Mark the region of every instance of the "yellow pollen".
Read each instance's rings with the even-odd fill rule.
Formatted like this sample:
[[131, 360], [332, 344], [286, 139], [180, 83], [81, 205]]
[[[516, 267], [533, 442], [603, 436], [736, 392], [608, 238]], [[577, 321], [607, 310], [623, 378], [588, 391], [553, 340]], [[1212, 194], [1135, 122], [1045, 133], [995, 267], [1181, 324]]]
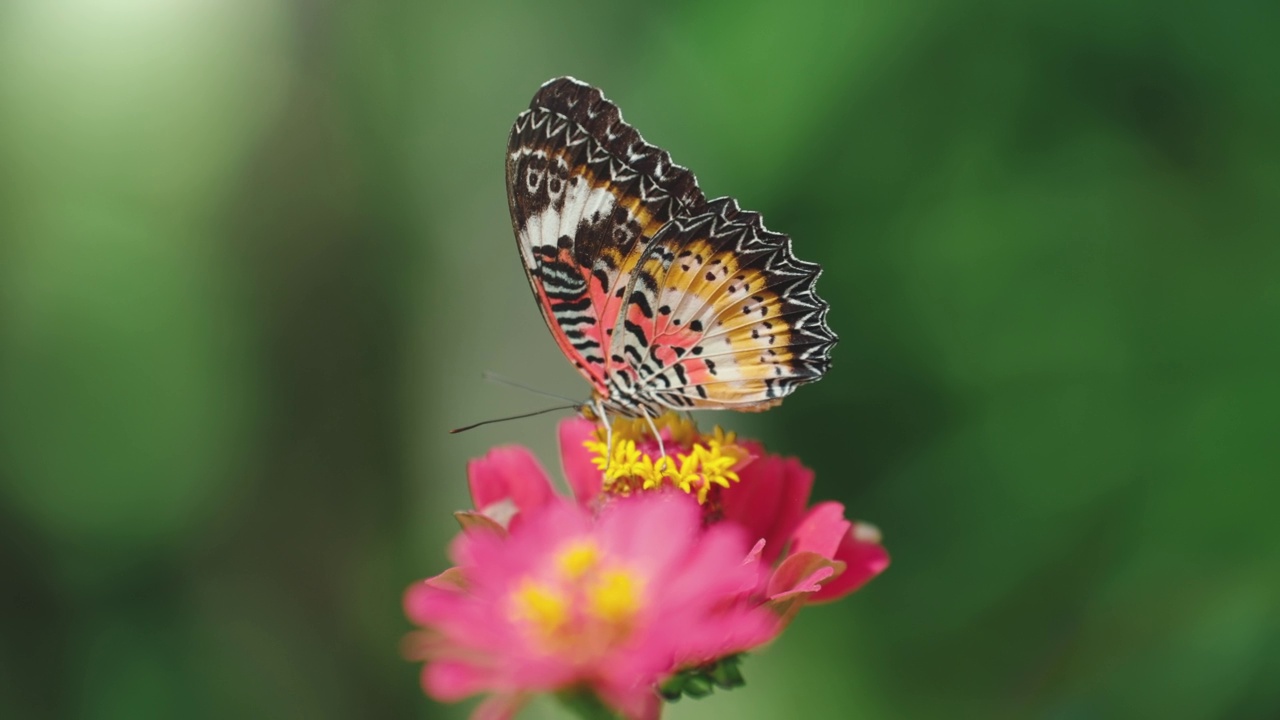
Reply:
[[605, 490], [624, 495], [637, 490], [653, 490], [666, 486], [677, 487], [687, 493], [696, 495], [700, 503], [705, 503], [713, 486], [728, 487], [732, 483], [741, 481], [735, 470], [748, 456], [747, 450], [736, 444], [736, 434], [716, 427], [710, 435], [701, 435], [693, 422], [669, 411], [654, 420], [654, 426], [668, 433], [666, 448], [687, 448], [688, 452], [654, 458], [640, 448], [637, 443], [653, 444], [654, 439], [648, 422], [643, 419], [616, 418], [612, 426], [612, 449], [608, 444], [608, 435], [601, 426], [596, 429], [595, 437], [584, 442], [584, 446], [591, 452], [593, 465], [603, 472]]
[[639, 609], [640, 603], [639, 593], [641, 583], [632, 574], [622, 570], [613, 570], [602, 574], [598, 581], [588, 592], [591, 610], [597, 617], [609, 623], [620, 624], [630, 621]]
[[595, 567], [599, 558], [599, 552], [595, 544], [588, 540], [581, 540], [572, 544], [561, 553], [558, 558], [559, 568], [565, 576], [572, 580], [580, 578]]
[[525, 622], [532, 626], [544, 636], [552, 636], [568, 621], [569, 601], [563, 594], [552, 588], [526, 578], [512, 596], [513, 607], [512, 614], [516, 620]]

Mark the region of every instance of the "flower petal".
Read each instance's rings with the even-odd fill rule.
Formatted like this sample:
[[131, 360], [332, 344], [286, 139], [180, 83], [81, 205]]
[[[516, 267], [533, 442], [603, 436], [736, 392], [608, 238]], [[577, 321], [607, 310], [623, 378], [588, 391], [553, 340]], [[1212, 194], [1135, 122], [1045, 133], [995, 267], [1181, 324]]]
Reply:
[[509, 501], [514, 504], [516, 511], [528, 511], [542, 506], [553, 497], [553, 491], [547, 475], [536, 458], [528, 449], [518, 446], [504, 446], [492, 450], [482, 458], [472, 460], [468, 464], [468, 478], [474, 507], [505, 526], [513, 513], [509, 507], [503, 508], [504, 502]]
[[619, 677], [617, 681], [599, 685], [591, 689], [598, 701], [617, 714], [609, 717], [617, 717], [621, 720], [660, 720], [663, 703], [654, 686], [632, 681], [622, 681]]
[[579, 503], [586, 504], [595, 499], [601, 492], [603, 485], [603, 474], [592, 462], [592, 453], [583, 446], [585, 442], [594, 438], [596, 423], [582, 418], [573, 418], [561, 422], [558, 427], [559, 446], [563, 472], [574, 495]]
[[741, 481], [723, 491], [721, 497], [724, 517], [745, 527], [752, 539], [765, 539], [766, 543], [762, 559], [771, 565], [784, 549], [789, 536], [800, 522], [812, 487], [814, 473], [797, 459], [765, 454], [762, 447], [748, 442], [746, 446], [756, 458], [739, 471]]
[[855, 523], [842, 540], [836, 553], [836, 560], [841, 562], [846, 566], [844, 572], [826, 583], [812, 598], [812, 602], [826, 602], [835, 600], [855, 591], [886, 569], [890, 563], [890, 557], [881, 544], [879, 531], [872, 526], [864, 523]]
[[766, 596], [771, 599], [781, 596], [799, 593], [815, 593], [821, 589], [821, 583], [834, 575], [839, 568], [835, 561], [811, 552], [802, 552], [791, 555], [781, 563], [769, 579], [766, 589]]
[[486, 674], [469, 664], [453, 661], [440, 660], [425, 665], [422, 674], [422, 686], [426, 693], [435, 699], [446, 702], [457, 701], [485, 690], [489, 680]]
[[788, 624], [794, 615], [821, 590], [823, 584], [842, 570], [841, 564], [810, 551], [791, 555], [779, 565], [766, 586], [766, 605], [778, 615], [782, 625]]
[[[428, 663], [423, 686], [430, 695], [446, 701], [481, 692], [503, 696], [577, 688], [593, 691], [609, 706], [629, 718], [655, 718], [659, 707], [654, 685], [687, 663], [699, 664], [753, 648], [775, 637], [778, 617], [756, 603], [750, 591], [760, 586], [762, 572], [740, 527], [728, 522], [704, 529], [702, 511], [695, 499], [677, 491], [614, 497], [599, 511], [564, 500], [550, 502], [535, 511], [521, 513], [509, 532], [463, 532], [455, 538], [450, 555], [458, 569], [410, 587], [405, 596], [406, 613], [422, 629], [407, 645], [410, 655]], [[583, 618], [581, 627], [566, 627], [559, 618]], [[499, 718], [508, 705], [492, 705]]]
[[447, 603], [449, 594], [464, 594], [465, 579], [459, 568], [451, 568], [437, 576], [414, 583], [405, 592], [402, 602], [406, 615], [416, 623], [425, 624], [431, 621], [441, 604]]
[[813, 506], [792, 534], [790, 553], [812, 552], [829, 559], [834, 559], [843, 539], [850, 533], [851, 523], [844, 518], [844, 506], [837, 502], [826, 502]]

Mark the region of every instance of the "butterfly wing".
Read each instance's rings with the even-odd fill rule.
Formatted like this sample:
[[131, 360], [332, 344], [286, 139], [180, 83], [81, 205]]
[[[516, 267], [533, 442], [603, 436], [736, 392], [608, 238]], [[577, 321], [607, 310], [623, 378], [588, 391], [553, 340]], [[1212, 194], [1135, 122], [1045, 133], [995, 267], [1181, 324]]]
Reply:
[[608, 351], [634, 270], [652, 236], [676, 215], [706, 200], [689, 170], [673, 164], [667, 152], [646, 143], [622, 118], [618, 108], [594, 88], [567, 77], [548, 81], [535, 95], [528, 110], [517, 117], [509, 139], [506, 176], [512, 222], [526, 274], [541, 311], [560, 348], [598, 392], [606, 393], [609, 372], [625, 371], [628, 363]]
[[814, 287], [821, 270], [817, 264], [800, 261], [793, 255], [789, 237], [765, 229], [757, 213], [740, 210], [734, 199], [722, 198], [692, 208], [660, 230], [645, 253], [628, 294], [623, 333], [614, 335], [611, 351], [634, 359], [634, 386], [645, 387], [658, 402], [675, 408], [761, 410], [774, 406], [799, 385], [819, 379], [828, 369], [830, 350], [838, 340], [826, 323], [828, 304], [816, 295]]

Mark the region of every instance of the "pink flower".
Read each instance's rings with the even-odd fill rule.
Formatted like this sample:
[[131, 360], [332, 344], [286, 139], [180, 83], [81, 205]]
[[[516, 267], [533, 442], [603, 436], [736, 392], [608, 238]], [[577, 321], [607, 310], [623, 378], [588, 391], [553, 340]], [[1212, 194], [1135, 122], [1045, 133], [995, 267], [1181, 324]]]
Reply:
[[[739, 441], [730, 433], [699, 434], [691, 424], [671, 414], [656, 421], [665, 445], [663, 449], [679, 458], [682, 450], [704, 446], [718, 448], [738, 461], [701, 485], [704, 513], [708, 522], [730, 522], [741, 526], [756, 544], [760, 561], [776, 569], [758, 591], [783, 617], [789, 617], [807, 602], [825, 602], [839, 599], [863, 586], [887, 567], [890, 559], [880, 542], [879, 531], [872, 525], [845, 520], [843, 505], [830, 501], [807, 507], [814, 473], [796, 459], [768, 454], [760, 443]], [[601, 433], [594, 422], [570, 418], [559, 425], [560, 448], [566, 477], [580, 502], [591, 502], [610, 489], [608, 471], [618, 469], [614, 457], [603, 474], [599, 449]], [[613, 427], [614, 443], [633, 442], [641, 457], [629, 466], [641, 474], [657, 463], [658, 444], [643, 421], [617, 421]], [[636, 483], [614, 481], [613, 486], [634, 487]]]
[[503, 446], [493, 449], [482, 458], [470, 460], [467, 467], [469, 485], [475, 512], [463, 511], [454, 514], [465, 528], [481, 525], [488, 527], [506, 529], [523, 512], [533, 511], [556, 499], [550, 480], [535, 456], [528, 449], [518, 446]]
[[[411, 641], [412, 651], [425, 661], [423, 689], [438, 700], [451, 701], [481, 692], [493, 695], [472, 717], [505, 718], [514, 713], [531, 693], [586, 689], [627, 718], [656, 718], [661, 708], [655, 686], [677, 671], [755, 647], [771, 639], [779, 627], [777, 615], [747, 602], [746, 594], [761, 584], [761, 567], [748, 556], [749, 545], [740, 528], [728, 523], [704, 529], [697, 503], [687, 495], [667, 492], [639, 495], [605, 506], [598, 512], [542, 494], [533, 487], [547, 481], [520, 453], [504, 450], [471, 467], [473, 492], [483, 500], [511, 501], [520, 511], [507, 531], [486, 521], [457, 537], [449, 553], [456, 566], [442, 575], [410, 587], [404, 600], [408, 617], [426, 629]], [[498, 478], [486, 470], [522, 468], [519, 474]], [[511, 492], [503, 498], [476, 491], [505, 486]]]
[[761, 556], [763, 562], [776, 568], [765, 589], [765, 596], [788, 617], [806, 602], [826, 602], [835, 600], [854, 592], [889, 566], [889, 556], [881, 544], [879, 531], [872, 525], [851, 522], [844, 517], [844, 507], [839, 503], [828, 501], [806, 508], [813, 482], [813, 472], [796, 459], [766, 454], [762, 447], [753, 444], [755, 460], [741, 471], [741, 482], [722, 492], [720, 509], [725, 520], [737, 523], [746, 529], [750, 537], [763, 541]]
[[718, 429], [703, 435], [691, 422], [670, 414], [652, 421], [617, 420], [607, 432], [589, 420], [569, 420], [559, 424], [561, 462], [576, 503], [556, 495], [544, 470], [529, 450], [514, 446], [497, 448], [467, 465], [474, 510], [456, 513], [464, 529], [450, 552], [458, 566], [410, 588], [405, 599], [408, 616], [425, 629], [410, 636], [409, 654], [424, 661], [423, 688], [441, 701], [482, 693], [490, 695], [472, 717], [494, 720], [511, 716], [534, 692], [589, 692], [625, 717], [655, 719], [661, 711], [657, 685], [670, 697], [679, 697], [688, 677], [721, 678], [732, 656], [770, 641], [805, 603], [835, 600], [854, 591], [888, 567], [889, 559], [873, 526], [847, 521], [842, 505], [830, 501], [808, 507], [814, 474], [797, 460], [768, 454], [762, 446]]

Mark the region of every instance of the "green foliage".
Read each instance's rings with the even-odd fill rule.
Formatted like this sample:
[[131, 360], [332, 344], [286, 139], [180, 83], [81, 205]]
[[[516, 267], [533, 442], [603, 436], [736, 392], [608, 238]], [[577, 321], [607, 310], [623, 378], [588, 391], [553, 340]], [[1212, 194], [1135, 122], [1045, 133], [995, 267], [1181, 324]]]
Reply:
[[1274, 3], [1106, 2], [719, 2], [655, 4], [253, 0], [0, 3], [0, 575], [0, 717], [462, 717], [421, 697], [416, 667], [399, 659], [402, 588], [445, 567], [452, 510], [467, 506], [464, 461], [499, 443], [530, 443], [554, 469], [552, 422], [544, 417], [447, 437], [448, 427], [539, 407], [539, 401], [479, 380], [484, 368], [575, 398], [587, 393], [543, 328], [518, 265], [501, 181], [508, 126], [542, 81], [567, 72], [602, 87], [649, 139], [695, 170], [709, 196], [732, 194], [826, 269], [819, 285], [841, 339], [830, 376], [764, 415], [707, 417], [801, 457], [818, 472], [815, 492], [881, 528], [895, 564], [863, 592], [837, 605], [806, 610], [776, 644], [753, 658], [751, 686], [671, 708], [668, 716], [807, 717], [827, 713], [870, 718], [1268, 718], [1280, 715], [1280, 544], [1275, 436], [1280, 358], [1280, 92], [1280, 15]]

